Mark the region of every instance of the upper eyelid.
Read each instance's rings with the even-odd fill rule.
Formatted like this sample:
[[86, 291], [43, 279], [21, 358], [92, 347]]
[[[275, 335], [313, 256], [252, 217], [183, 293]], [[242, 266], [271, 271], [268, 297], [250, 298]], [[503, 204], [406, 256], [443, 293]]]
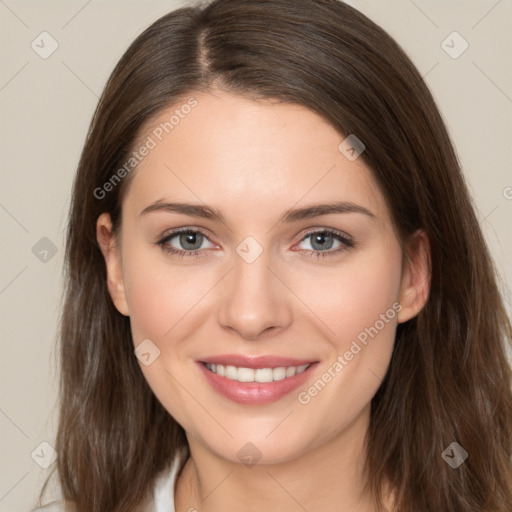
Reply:
[[202, 234], [202, 235], [213, 243], [210, 239], [210, 237], [206, 232], [201, 229], [197, 228], [190, 228], [186, 227], [184, 228], [178, 228], [175, 230], [161, 236], [159, 238], [160, 241], [165, 241], [183, 233], [187, 233], [189, 232]]
[[314, 228], [306, 231], [302, 236], [300, 240], [301, 241], [306, 237], [314, 233], [320, 232], [319, 233], [325, 232], [340, 236], [348, 240], [352, 241], [352, 236], [340, 230], [337, 230], [333, 228]]

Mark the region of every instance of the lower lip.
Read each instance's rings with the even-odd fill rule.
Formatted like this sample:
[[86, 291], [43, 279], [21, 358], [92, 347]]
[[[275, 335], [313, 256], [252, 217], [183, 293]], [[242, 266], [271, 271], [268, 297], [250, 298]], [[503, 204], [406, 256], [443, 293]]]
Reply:
[[309, 367], [300, 374], [277, 381], [273, 381], [268, 383], [248, 382], [241, 382], [223, 377], [211, 372], [203, 363], [198, 362], [199, 367], [205, 376], [212, 388], [225, 397], [237, 403], [255, 405], [271, 403], [276, 401], [288, 394], [303, 384], [309, 377], [313, 369], [318, 363], [311, 363]]

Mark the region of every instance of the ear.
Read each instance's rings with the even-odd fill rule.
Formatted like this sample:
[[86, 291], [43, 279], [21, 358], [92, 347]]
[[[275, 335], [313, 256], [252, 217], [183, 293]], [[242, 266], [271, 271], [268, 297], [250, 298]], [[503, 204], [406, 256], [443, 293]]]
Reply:
[[117, 238], [113, 232], [111, 219], [109, 213], [103, 213], [98, 218], [96, 228], [96, 233], [97, 241], [105, 260], [107, 272], [107, 283], [110, 295], [114, 304], [120, 313], [129, 317], [128, 303], [126, 297], [126, 292], [122, 272], [120, 253]]
[[400, 290], [399, 301], [402, 307], [398, 315], [398, 323], [406, 322], [417, 315], [425, 305], [429, 296], [431, 268], [430, 247], [428, 238], [424, 231], [420, 229], [413, 234], [408, 241], [404, 252], [402, 276]]

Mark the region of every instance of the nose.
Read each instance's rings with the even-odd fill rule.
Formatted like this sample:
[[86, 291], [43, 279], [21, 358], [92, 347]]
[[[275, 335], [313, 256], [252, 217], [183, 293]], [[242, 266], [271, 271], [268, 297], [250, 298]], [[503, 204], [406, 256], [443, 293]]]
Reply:
[[226, 277], [223, 284], [221, 304], [218, 310], [218, 322], [224, 329], [234, 332], [240, 337], [249, 340], [257, 340], [273, 332], [277, 332], [287, 328], [291, 323], [292, 319], [291, 300], [291, 292], [284, 283], [285, 279], [280, 274], [277, 266], [272, 264], [269, 251], [265, 251], [255, 260], [250, 263], [235, 253], [233, 268]]

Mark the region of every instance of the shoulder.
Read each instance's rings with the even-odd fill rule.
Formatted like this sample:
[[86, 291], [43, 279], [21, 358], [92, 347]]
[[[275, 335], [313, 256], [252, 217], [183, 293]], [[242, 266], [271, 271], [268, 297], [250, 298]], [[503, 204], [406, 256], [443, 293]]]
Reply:
[[[153, 497], [153, 502], [145, 512], [174, 512], [174, 496], [177, 473], [180, 465], [178, 460], [174, 460], [172, 464], [158, 476], [154, 490]], [[27, 512], [74, 512], [75, 510], [72, 503], [61, 500], [52, 502], [44, 506], [33, 509]]]

